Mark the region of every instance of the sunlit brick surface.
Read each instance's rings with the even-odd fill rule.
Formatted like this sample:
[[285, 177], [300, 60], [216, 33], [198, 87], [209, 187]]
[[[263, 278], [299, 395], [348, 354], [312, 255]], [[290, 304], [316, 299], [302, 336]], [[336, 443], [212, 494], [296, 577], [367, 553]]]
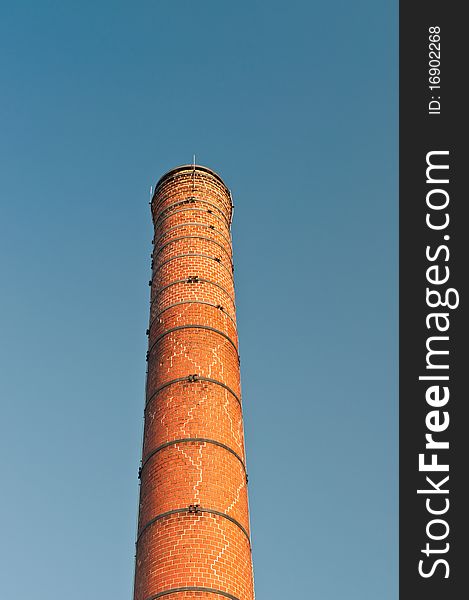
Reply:
[[204, 167], [187, 166], [172, 170], [162, 178], [156, 188], [151, 205], [155, 230], [153, 243], [147, 380], [144, 437], [140, 475], [141, 481], [134, 600], [184, 600], [195, 599], [218, 600], [250, 600], [254, 599], [239, 366], [230, 228], [232, 209], [229, 191], [217, 175]]

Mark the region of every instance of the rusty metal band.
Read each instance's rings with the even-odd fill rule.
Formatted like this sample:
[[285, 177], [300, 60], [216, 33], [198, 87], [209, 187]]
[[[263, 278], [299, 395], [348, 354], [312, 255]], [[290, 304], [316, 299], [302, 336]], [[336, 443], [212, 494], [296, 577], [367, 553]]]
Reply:
[[148, 453], [142, 462], [141, 469], [143, 472], [144, 467], [153, 456], [162, 450], [166, 448], [177, 444], [186, 443], [190, 443], [194, 442], [199, 443], [205, 443], [214, 445], [222, 448], [226, 450], [236, 457], [236, 459], [240, 462], [246, 475], [247, 472], [245, 464], [241, 456], [237, 452], [227, 445], [215, 440], [208, 438], [179, 438], [181, 439], [172, 440], [164, 443], [159, 446]]
[[158, 318], [166, 311], [177, 306], [185, 304], [198, 304], [207, 305], [218, 309], [222, 311], [233, 323], [236, 328], [236, 322], [234, 318], [223, 308], [223, 309], [218, 305], [213, 304], [208, 302], [195, 300], [187, 300], [174, 303], [164, 308], [157, 313], [151, 321], [149, 325], [149, 330], [151, 329], [156, 319]]
[[157, 251], [152, 253], [153, 258], [156, 258], [163, 249], [170, 244], [185, 239], [198, 239], [207, 241], [215, 244], [223, 250], [228, 257], [233, 268], [232, 256], [231, 255], [222, 244], [215, 240], [206, 236], [186, 235], [187, 236], [182, 236], [169, 240], [159, 247]]
[[192, 591], [199, 592], [210, 593], [223, 596], [232, 600], [240, 600], [239, 598], [227, 592], [211, 588], [196, 586], [188, 586], [182, 587], [174, 588], [162, 591], [152, 596], [145, 599], [146, 600], [157, 600], [163, 596], [178, 593], [188, 592]]
[[219, 511], [202, 507], [198, 507], [196, 513], [189, 513], [188, 507], [175, 509], [159, 514], [144, 525], [138, 534], [136, 544], [138, 544], [143, 533], [151, 526], [158, 521], [166, 517], [176, 514], [199, 514], [203, 513], [212, 514], [216, 516], [219, 516], [228, 520], [238, 527], [244, 534], [248, 540], [249, 544], [251, 543], [249, 534], [242, 524], [226, 513]]
[[161, 210], [157, 213], [156, 218], [153, 214], [153, 222], [155, 226], [163, 215], [172, 208], [181, 205], [195, 204], [197, 203], [204, 204], [210, 206], [218, 211], [229, 226], [230, 226], [230, 222], [225, 213], [219, 206], [214, 203], [202, 199], [198, 197], [191, 196], [182, 200], [179, 200], [170, 204], [166, 207]]
[[188, 324], [186, 325], [176, 326], [167, 330], [162, 333], [157, 337], [147, 351], [150, 353], [160, 340], [171, 333], [182, 330], [187, 329], [201, 329], [205, 330], [210, 331], [224, 337], [232, 346], [238, 354], [237, 346], [235, 343], [227, 334], [222, 331], [210, 326], [199, 324]]
[[184, 227], [199, 227], [212, 230], [222, 237], [228, 244], [231, 247], [232, 242], [230, 238], [228, 238], [221, 232], [214, 227], [214, 226], [203, 223], [193, 222], [187, 222], [178, 224], [168, 228], [167, 230], [154, 240], [154, 247], [158, 246], [159, 242], [163, 238], [172, 231]]
[[[157, 195], [157, 188], [155, 188], [152, 198], [150, 202], [151, 209], [155, 208], [156, 212], [160, 212], [160, 207], [163, 201], [168, 201], [180, 197], [179, 193], [170, 194], [168, 193], [164, 194], [164, 197], [155, 202], [154, 201]], [[233, 211], [233, 204], [231, 194], [227, 187], [226, 189], [229, 193], [226, 198], [227, 198], [228, 202], [224, 202], [221, 197], [217, 199], [223, 207], [224, 211], [231, 214]], [[182, 201], [195, 199], [199, 201], [203, 201], [198, 196], [194, 196], [194, 190], [191, 195], [186, 197], [182, 199]], [[174, 202], [181, 202], [181, 200], [177, 200]]]
[[145, 409], [147, 408], [149, 404], [158, 393], [162, 390], [176, 383], [183, 382], [187, 382], [196, 383], [202, 381], [212, 383], [221, 387], [225, 389], [236, 399], [241, 407], [241, 400], [236, 393], [228, 386], [224, 383], [214, 379], [202, 376], [197, 376], [196, 379], [190, 380], [188, 376], [184, 377], [176, 378], [165, 383], [160, 385], [146, 400]]
[[230, 228], [226, 221], [221, 217], [210, 209], [200, 208], [193, 206], [191, 207], [183, 208], [172, 212], [166, 215], [154, 222], [154, 226], [155, 232], [166, 219], [170, 218], [175, 215], [185, 212], [201, 212], [207, 215], [211, 215], [225, 226], [227, 227], [228, 232], [230, 232]]
[[181, 283], [187, 283], [192, 285], [198, 283], [207, 283], [215, 286], [219, 288], [229, 297], [235, 307], [235, 301], [233, 296], [222, 286], [219, 283], [201, 278], [198, 278], [197, 281], [193, 281], [189, 282], [187, 277], [183, 279], [176, 280], [164, 286], [156, 291], [149, 305], [153, 305], [154, 302], [159, 295], [168, 288], [174, 285]]
[[165, 260], [160, 263], [153, 269], [152, 276], [154, 276], [159, 269], [166, 264], [176, 259], [188, 257], [194, 257], [207, 258], [212, 260], [216, 262], [221, 266], [228, 272], [231, 277], [233, 277], [233, 273], [232, 269], [228, 269], [228, 268], [221, 260], [216, 257], [211, 256], [206, 254], [198, 253], [186, 253], [171, 257]]

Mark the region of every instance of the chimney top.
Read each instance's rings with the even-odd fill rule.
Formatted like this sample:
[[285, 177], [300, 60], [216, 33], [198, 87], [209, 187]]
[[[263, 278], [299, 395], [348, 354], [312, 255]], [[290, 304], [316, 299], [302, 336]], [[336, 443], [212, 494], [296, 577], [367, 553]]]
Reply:
[[158, 181], [155, 186], [154, 195], [158, 189], [163, 182], [168, 179], [175, 176], [178, 173], [182, 171], [201, 171], [207, 173], [211, 175], [215, 178], [223, 185], [229, 195], [230, 191], [221, 177], [216, 172], [209, 168], [201, 165], [195, 164], [186, 164], [174, 168], [165, 173]]

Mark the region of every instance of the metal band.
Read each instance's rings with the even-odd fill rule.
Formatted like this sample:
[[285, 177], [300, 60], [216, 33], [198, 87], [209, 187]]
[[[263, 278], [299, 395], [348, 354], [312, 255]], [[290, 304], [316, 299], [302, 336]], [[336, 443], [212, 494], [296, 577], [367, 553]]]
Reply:
[[186, 253], [171, 257], [158, 264], [156, 268], [153, 269], [152, 275], [153, 277], [160, 268], [173, 260], [181, 258], [190, 257], [196, 257], [207, 258], [212, 260], [216, 262], [221, 266], [228, 272], [231, 277], [233, 277], [233, 271], [228, 268], [221, 260], [216, 257], [211, 256], [206, 254], [198, 253]]
[[232, 266], [233, 264], [231, 255], [222, 244], [211, 238], [205, 236], [187, 235], [185, 236], [181, 236], [168, 241], [158, 248], [157, 253], [153, 252], [153, 258], [156, 258], [161, 251], [168, 245], [175, 242], [185, 239], [201, 239], [215, 244], [223, 250], [228, 257]]
[[[168, 182], [173, 181], [182, 176], [187, 178], [187, 174], [192, 175], [192, 179], [195, 180], [196, 172], [199, 179], [204, 179], [204, 174], [207, 174], [212, 177], [220, 186], [220, 183], [223, 189], [231, 195], [230, 191], [221, 177], [218, 173], [211, 169], [202, 165], [197, 165], [193, 163], [191, 164], [186, 164], [173, 168], [168, 171], [156, 182], [154, 195], [155, 193]], [[199, 176], [201, 172], [203, 176]]]
[[180, 305], [185, 304], [201, 304], [210, 306], [216, 308], [220, 310], [233, 322], [236, 328], [236, 323], [233, 317], [224, 309], [219, 308], [219, 306], [208, 302], [203, 301], [191, 300], [183, 301], [172, 304], [164, 308], [158, 313], [155, 316], [148, 326], [150, 330], [156, 319], [163, 313], [167, 310]]
[[193, 206], [173, 211], [166, 215], [162, 216], [162, 218], [154, 222], [154, 226], [155, 230], [160, 227], [163, 222], [174, 215], [184, 212], [194, 211], [201, 212], [211, 215], [227, 227], [228, 231], [230, 231], [230, 227], [226, 220], [221, 217], [217, 214], [215, 214], [212, 210], [208, 209], [200, 208]]
[[[235, 307], [235, 301], [233, 296], [222, 286], [216, 282], [209, 280], [204, 279], [200, 278], [196, 281], [190, 282], [191, 284], [198, 283], [207, 283], [215, 286], [219, 288], [229, 297]], [[188, 278], [176, 280], [164, 286], [156, 291], [152, 299], [150, 304], [152, 305], [157, 297], [164, 291], [168, 288], [174, 285], [181, 283], [189, 283]]]
[[[186, 513], [191, 514], [187, 506], [186, 508], [175, 509], [159, 514], [144, 525], [138, 534], [136, 542], [137, 545], [143, 533], [151, 526], [158, 521], [174, 514], [182, 514]], [[203, 513], [212, 514], [227, 519], [238, 527], [244, 534], [247, 537], [249, 544], [251, 543], [249, 534], [242, 524], [229, 515], [223, 512], [211, 509], [201, 507], [197, 507], [197, 514]]]
[[153, 215], [153, 222], [155, 227], [157, 226], [158, 222], [163, 215], [167, 211], [176, 206], [180, 205], [197, 204], [195, 203], [205, 204], [217, 210], [222, 216], [224, 220], [227, 224], [229, 228], [231, 224], [224, 211], [217, 205], [213, 203], [206, 200], [203, 200], [197, 197], [188, 197], [188, 198], [174, 202], [170, 204], [166, 207], [157, 213], [156, 219]]
[[230, 246], [231, 247], [232, 242], [230, 238], [228, 238], [222, 233], [213, 226], [202, 223], [194, 222], [189, 222], [176, 225], [169, 228], [157, 238], [154, 241], [154, 246], [156, 247], [161, 239], [169, 233], [174, 230], [182, 227], [186, 227], [190, 226], [207, 228], [212, 230], [216, 232], [224, 239], [225, 239]]
[[[182, 171], [186, 171], [186, 176], [192, 173], [193, 181], [194, 184], [196, 171], [193, 167], [193, 165], [187, 165], [173, 170], [163, 175], [156, 184], [155, 187], [150, 204], [152, 204], [156, 196], [159, 196], [160, 190], [164, 185], [168, 186], [169, 183], [176, 180], [182, 173]], [[228, 208], [232, 211], [233, 205], [231, 192], [222, 179], [218, 174], [211, 170], [198, 165], [196, 169], [212, 176], [221, 184], [223, 190], [226, 194], [226, 196], [229, 200]], [[175, 197], [179, 194], [168, 195], [170, 194], [164, 194], [165, 199]]]
[[239, 598], [229, 593], [219, 590], [213, 588], [209, 588], [197, 586], [191, 586], [185, 587], [174, 588], [160, 592], [150, 597], [146, 598], [146, 600], [156, 600], [166, 595], [185, 592], [190, 591], [200, 592], [211, 593], [223, 596], [232, 600], [240, 600]]
[[162, 338], [171, 333], [177, 331], [187, 329], [201, 329], [211, 331], [215, 333], [224, 337], [233, 347], [238, 354], [237, 347], [235, 343], [228, 335], [221, 331], [213, 327], [199, 324], [188, 324], [174, 327], [167, 330], [162, 333], [155, 339], [153, 343], [149, 348], [148, 352], [150, 353], [156, 345]]
[[164, 383], [155, 390], [148, 398], [146, 402], [145, 409], [146, 409], [148, 405], [159, 392], [163, 389], [175, 383], [184, 382], [191, 382], [196, 383], [200, 381], [203, 381], [215, 384], [222, 387], [232, 394], [233, 396], [241, 406], [241, 401], [237, 394], [228, 386], [222, 382], [211, 378], [201, 376], [197, 376], [196, 380], [189, 380], [189, 377], [182, 377], [174, 379]]
[[143, 459], [141, 467], [141, 473], [145, 466], [150, 459], [156, 454], [160, 451], [170, 446], [182, 443], [189, 443], [196, 442], [212, 444], [222, 448], [226, 450], [236, 457], [241, 464], [245, 473], [247, 472], [245, 464], [243, 460], [239, 454], [227, 445], [215, 440], [207, 438], [183, 438], [179, 439], [173, 440], [164, 443], [159, 446], [147, 454], [145, 458]]
[[[226, 186], [222, 181], [222, 183], [225, 191], [228, 192], [227, 196], [228, 202], [225, 203], [221, 198], [216, 197], [225, 209], [226, 207], [230, 213], [233, 208], [233, 201], [230, 190]], [[162, 196], [160, 200], [157, 204], [159, 205], [166, 200], [171, 200], [174, 198], [180, 197], [180, 193], [170, 194], [168, 190], [167, 193]], [[152, 205], [154, 201], [160, 190], [159, 185], [160, 184], [156, 184], [150, 203]], [[197, 198], [197, 196], [194, 196], [194, 191], [192, 191], [191, 195], [185, 198]]]

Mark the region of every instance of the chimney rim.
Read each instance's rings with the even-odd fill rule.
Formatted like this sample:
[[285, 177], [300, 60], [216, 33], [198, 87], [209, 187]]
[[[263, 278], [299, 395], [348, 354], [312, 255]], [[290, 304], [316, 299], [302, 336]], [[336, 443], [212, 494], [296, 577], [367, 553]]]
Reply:
[[153, 196], [155, 196], [158, 189], [166, 179], [167, 179], [181, 171], [193, 171], [194, 169], [197, 171], [202, 171], [211, 175], [221, 183], [227, 192], [228, 195], [231, 199], [231, 194], [230, 190], [220, 175], [216, 172], [208, 167], [201, 165], [188, 164], [184, 164], [173, 168], [168, 171], [161, 176], [155, 186]]

